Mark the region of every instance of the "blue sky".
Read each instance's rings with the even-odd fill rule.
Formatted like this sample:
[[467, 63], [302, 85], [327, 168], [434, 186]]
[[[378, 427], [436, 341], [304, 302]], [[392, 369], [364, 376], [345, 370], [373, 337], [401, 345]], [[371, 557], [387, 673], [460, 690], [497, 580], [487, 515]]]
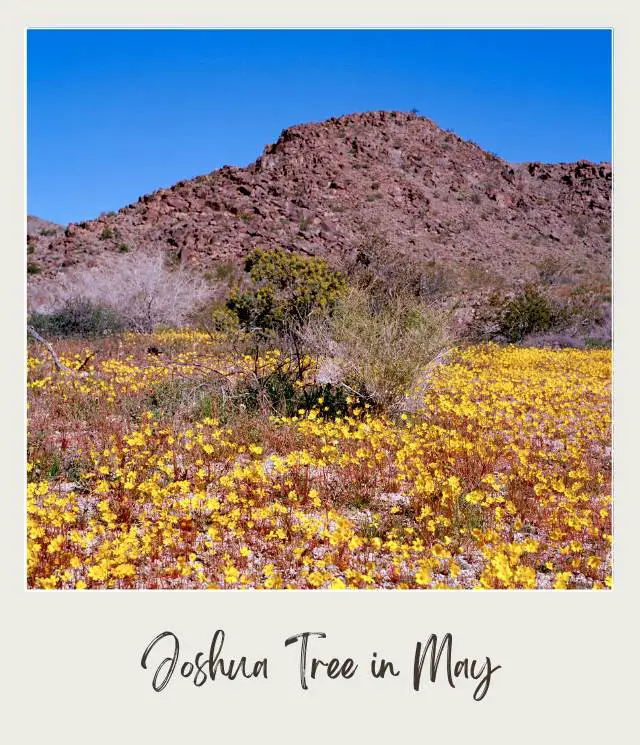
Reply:
[[286, 126], [364, 110], [418, 110], [428, 118], [510, 161], [611, 160], [611, 34], [605, 31], [57, 31], [30, 30], [27, 37], [28, 212], [61, 224], [96, 217], [103, 211], [115, 210], [158, 188], [228, 165], [248, 165]]

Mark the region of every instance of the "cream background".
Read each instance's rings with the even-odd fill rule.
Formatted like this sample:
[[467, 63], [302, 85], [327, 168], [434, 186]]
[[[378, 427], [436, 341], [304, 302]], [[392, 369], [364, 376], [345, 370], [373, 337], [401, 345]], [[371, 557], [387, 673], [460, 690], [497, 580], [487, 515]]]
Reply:
[[[217, 742], [391, 742], [403, 740], [484, 743], [628, 743], [637, 733], [634, 708], [637, 690], [637, 572], [635, 558], [638, 512], [635, 429], [638, 413], [638, 208], [637, 85], [638, 47], [637, 19], [618, 2], [538, 2], [521, 10], [512, 2], [462, 2], [428, 11], [422, 2], [396, 2], [383, 8], [368, 2], [325, 2], [306, 9], [300, 2], [246, 2], [216, 10], [208, 3], [180, 3], [165, 11], [157, 3], [113, 1], [99, 9], [86, 3], [30, 1], [27, 9], [2, 10], [0, 46], [4, 115], [0, 117], [2, 158], [1, 197], [3, 243], [0, 301], [3, 319], [1, 380], [2, 542], [3, 607], [0, 667], [6, 743]], [[615, 542], [614, 590], [610, 592], [210, 592], [28, 592], [24, 590], [24, 213], [24, 28], [28, 26], [380, 26], [384, 27], [501, 26], [594, 26], [615, 28]], [[140, 669], [140, 657], [148, 642], [163, 629], [178, 633], [185, 653], [207, 649], [212, 632], [219, 627], [227, 631], [226, 651], [230, 656], [269, 657], [269, 680], [221, 681], [198, 688], [176, 676], [161, 695], [151, 691], [151, 672]], [[473, 702], [471, 683], [451, 690], [445, 682], [412, 692], [410, 666], [416, 641], [449, 631], [454, 634], [454, 652], [502, 664], [483, 702]], [[298, 683], [298, 647], [284, 649], [284, 638], [305, 630], [327, 632], [328, 638], [311, 645], [320, 656], [353, 656], [361, 667], [351, 681], [317, 681], [304, 693]], [[372, 650], [398, 664], [402, 677], [375, 681], [367, 673]]]

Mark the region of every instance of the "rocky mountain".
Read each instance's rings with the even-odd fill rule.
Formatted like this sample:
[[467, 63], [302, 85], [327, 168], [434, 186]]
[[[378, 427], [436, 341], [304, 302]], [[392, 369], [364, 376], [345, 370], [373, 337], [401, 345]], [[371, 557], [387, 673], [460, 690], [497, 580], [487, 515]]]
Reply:
[[551, 257], [569, 263], [577, 273], [608, 278], [611, 255], [611, 201], [612, 171], [610, 163], [509, 163], [417, 114], [377, 111], [340, 117], [285, 129], [251, 166], [223, 168], [148, 195], [114, 213], [62, 228], [29, 222], [30, 260], [38, 268], [30, 274], [29, 283], [44, 283], [71, 266], [88, 265], [102, 252], [128, 252], [159, 246], [183, 262], [209, 271], [221, 262], [239, 262], [252, 248], [281, 246], [307, 254], [338, 258], [354, 251], [370, 235], [382, 236], [399, 252], [424, 256], [468, 276], [484, 274], [519, 282], [534, 276], [538, 265]]

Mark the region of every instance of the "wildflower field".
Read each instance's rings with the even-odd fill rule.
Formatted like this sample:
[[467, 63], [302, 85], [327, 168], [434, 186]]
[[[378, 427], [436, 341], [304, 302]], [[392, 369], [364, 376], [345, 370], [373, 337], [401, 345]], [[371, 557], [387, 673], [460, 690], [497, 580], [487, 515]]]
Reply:
[[[242, 381], [288, 364], [277, 350], [254, 357], [229, 353], [214, 335], [193, 331], [166, 331], [149, 335], [133, 334], [91, 342], [67, 340], [56, 346], [62, 362], [73, 371], [58, 370], [42, 348], [30, 345], [28, 361], [27, 579], [29, 588], [299, 588], [602, 588], [611, 586], [611, 354], [610, 350], [541, 349], [488, 345], [455, 348], [434, 371], [418, 402], [399, 414], [382, 413], [348, 394], [338, 402], [319, 394], [307, 406], [284, 414], [259, 401], [211, 394], [211, 380], [234, 380], [240, 392]], [[310, 358], [300, 388], [312, 387], [319, 366]]]

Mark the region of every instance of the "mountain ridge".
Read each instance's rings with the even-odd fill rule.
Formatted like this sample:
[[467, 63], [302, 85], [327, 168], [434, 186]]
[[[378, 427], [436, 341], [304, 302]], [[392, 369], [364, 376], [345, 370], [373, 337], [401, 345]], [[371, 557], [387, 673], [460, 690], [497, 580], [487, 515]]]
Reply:
[[45, 283], [70, 267], [89, 266], [104, 252], [121, 253], [159, 247], [184, 264], [210, 270], [220, 263], [239, 263], [252, 248], [280, 246], [309, 255], [322, 255], [338, 260], [352, 253], [366, 237], [380, 236], [401, 254], [421, 256], [466, 272], [470, 268], [520, 282], [535, 275], [535, 266], [551, 257], [570, 263], [585, 274], [608, 275], [611, 256], [611, 164], [583, 160], [572, 163], [511, 163], [413, 113], [378, 111], [334, 117], [319, 123], [298, 124], [288, 128], [247, 167], [228, 166], [147, 194], [116, 212], [58, 230], [44, 228], [44, 235], [29, 233], [30, 261], [39, 268], [29, 279], [30, 286]]

